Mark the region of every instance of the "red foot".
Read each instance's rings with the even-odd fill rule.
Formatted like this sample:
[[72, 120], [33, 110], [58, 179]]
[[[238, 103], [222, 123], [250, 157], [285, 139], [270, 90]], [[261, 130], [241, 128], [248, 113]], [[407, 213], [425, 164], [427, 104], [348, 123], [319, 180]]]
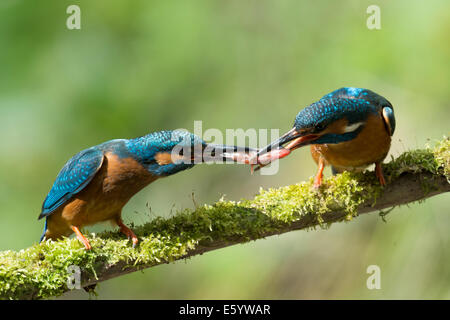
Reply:
[[91, 246], [88, 240], [84, 236], [81, 232], [78, 227], [74, 226], [71, 226], [71, 228], [74, 232], [79, 240], [80, 241], [84, 244], [86, 250], [91, 250], [92, 247]]
[[384, 177], [382, 168], [381, 163], [379, 163], [379, 162], [375, 164], [375, 172], [378, 179], [380, 183], [380, 185], [384, 186], [386, 185], [386, 181]]
[[137, 243], [138, 243], [138, 239], [137, 237], [132, 230], [125, 225], [120, 218], [116, 220], [117, 225], [120, 227], [120, 231], [125, 234], [128, 238], [129, 239], [131, 238], [133, 244], [133, 248], [136, 247]]
[[314, 182], [314, 188], [319, 188], [322, 183], [323, 173], [325, 166], [325, 164], [322, 158], [320, 158], [319, 161], [319, 166], [318, 171], [315, 177]]

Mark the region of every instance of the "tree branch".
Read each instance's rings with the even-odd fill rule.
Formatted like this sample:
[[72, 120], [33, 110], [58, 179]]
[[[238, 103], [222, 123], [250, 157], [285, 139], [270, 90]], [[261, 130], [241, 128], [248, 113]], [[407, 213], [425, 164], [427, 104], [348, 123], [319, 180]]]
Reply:
[[312, 189], [312, 181], [260, 192], [254, 199], [237, 202], [221, 200], [212, 205], [205, 205], [192, 210], [185, 210], [168, 219], [158, 218], [134, 229], [141, 241], [137, 249], [131, 248], [131, 244], [118, 233], [107, 232], [89, 237], [94, 250], [88, 251], [74, 238], [55, 242], [48, 241], [18, 252], [6, 251], [0, 253], [0, 299], [36, 299], [59, 295], [69, 290], [67, 284], [69, 266], [79, 266], [81, 273], [81, 286], [86, 287], [124, 274], [190, 257], [221, 248], [295, 230], [320, 227], [327, 228], [331, 223], [350, 220], [358, 215], [377, 211], [425, 199], [450, 190], [450, 144], [448, 139], [444, 139], [434, 149], [408, 151], [383, 167], [389, 184], [384, 189], [380, 187], [373, 172], [357, 173], [345, 173], [325, 180], [319, 191]]

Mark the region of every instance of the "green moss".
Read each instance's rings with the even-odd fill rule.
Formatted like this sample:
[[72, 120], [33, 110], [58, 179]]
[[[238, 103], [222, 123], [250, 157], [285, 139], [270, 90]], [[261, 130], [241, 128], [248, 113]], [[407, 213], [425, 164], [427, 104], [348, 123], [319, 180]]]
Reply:
[[[59, 295], [66, 291], [67, 273], [68, 267], [72, 265], [80, 266], [84, 272], [94, 276], [105, 265], [123, 264], [127, 267], [150, 265], [174, 261], [187, 255], [189, 251], [203, 245], [224, 241], [243, 242], [260, 238], [268, 234], [281, 232], [292, 223], [304, 218], [308, 222], [306, 226], [328, 228], [330, 223], [324, 223], [323, 214], [336, 214], [336, 220], [350, 220], [357, 215], [357, 207], [363, 203], [374, 203], [383, 191], [377, 181], [373, 172], [357, 173], [346, 172], [339, 175], [325, 179], [320, 189], [316, 190], [312, 188], [312, 179], [306, 182], [274, 189], [262, 190], [253, 200], [229, 201], [222, 199], [212, 205], [199, 206], [194, 210], [183, 210], [167, 220], [159, 217], [149, 223], [133, 228], [140, 239], [139, 245], [135, 250], [120, 233], [110, 232], [89, 236], [93, 249], [87, 252], [76, 238], [54, 242], [48, 241], [17, 252], [13, 251], [0, 252], [0, 299], [30, 298], [30, 292], [33, 292], [33, 298], [45, 298]], [[405, 172], [426, 172], [445, 175], [449, 181], [450, 141], [446, 138], [433, 149], [417, 150], [406, 152], [394, 160], [384, 166], [387, 180], [391, 182]]]
[[385, 165], [385, 172], [391, 179], [395, 179], [404, 172], [411, 172], [415, 173], [420, 172], [427, 171], [434, 174], [444, 174], [448, 179], [450, 175], [450, 139], [444, 136], [444, 139], [438, 142], [434, 148], [427, 147], [426, 149], [421, 149], [409, 151], [404, 153], [397, 158], [392, 160], [391, 162]]
[[447, 180], [450, 184], [450, 138], [448, 137], [444, 137], [444, 139], [438, 142], [435, 147], [433, 151], [438, 170], [446, 176]]

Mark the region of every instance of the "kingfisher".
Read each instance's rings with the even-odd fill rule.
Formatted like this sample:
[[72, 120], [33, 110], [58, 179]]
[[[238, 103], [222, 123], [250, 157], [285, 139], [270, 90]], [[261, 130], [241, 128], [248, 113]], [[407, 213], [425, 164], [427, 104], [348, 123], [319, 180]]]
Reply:
[[368, 89], [351, 87], [344, 87], [325, 95], [318, 101], [313, 103], [300, 111], [296, 116], [293, 128], [278, 139], [267, 146], [259, 150], [253, 163], [259, 165], [257, 169], [276, 159], [280, 159], [288, 155], [294, 150], [303, 146], [310, 145], [311, 154], [319, 169], [314, 180], [314, 187], [319, 188], [322, 182], [324, 166], [331, 166], [333, 174], [340, 173], [344, 171], [361, 171], [371, 164], [375, 164], [375, 174], [382, 186], [386, 185], [381, 164], [387, 155], [391, 144], [391, 138], [395, 129], [395, 120], [393, 106], [387, 99]]
[[138, 239], [134, 232], [123, 223], [121, 216], [122, 209], [129, 200], [143, 188], [160, 178], [166, 177], [193, 167], [197, 163], [219, 161], [229, 161], [237, 162], [241, 159], [248, 158], [249, 153], [256, 154], [256, 150], [244, 147], [208, 144], [196, 135], [183, 130], [154, 132], [134, 139], [121, 139], [111, 140], [84, 150], [73, 156], [64, 166], [59, 173], [50, 191], [44, 200], [39, 218], [46, 218], [44, 230], [40, 240], [50, 239], [54, 240], [75, 233], [78, 239], [83, 243], [86, 250], [92, 249], [90, 243], [80, 230], [82, 227], [104, 221], [111, 221], [120, 228], [120, 231], [132, 240], [133, 248], [137, 245]]

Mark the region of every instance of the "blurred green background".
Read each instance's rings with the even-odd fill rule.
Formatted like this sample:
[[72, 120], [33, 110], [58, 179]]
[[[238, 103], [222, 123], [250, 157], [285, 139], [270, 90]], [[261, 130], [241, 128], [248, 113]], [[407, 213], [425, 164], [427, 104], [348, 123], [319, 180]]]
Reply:
[[[25, 248], [38, 241], [44, 222], [37, 220], [41, 205], [59, 170], [72, 155], [83, 149], [114, 138], [131, 138], [162, 129], [185, 128], [192, 131], [194, 120], [203, 120], [203, 128], [279, 128], [281, 133], [290, 129], [298, 111], [330, 91], [346, 85], [369, 88], [386, 97], [394, 106], [398, 125], [390, 154], [395, 156], [406, 150], [430, 144], [449, 133], [450, 99], [450, 5], [449, 1], [307, 1], [289, 0], [101, 1], [37, 1], [1, 0], [0, 8], [0, 250]], [[362, 216], [349, 223], [335, 224], [327, 231], [294, 232], [220, 250], [190, 259], [113, 279], [98, 285], [99, 299], [280, 299], [450, 298], [450, 235], [449, 194], [444, 194], [421, 203], [394, 209], [385, 222], [376, 214]], [[136, 196], [124, 209], [124, 221], [142, 224], [158, 215], [167, 216], [182, 208], [193, 207], [191, 195], [194, 191], [197, 203], [212, 203], [223, 195], [232, 200], [252, 197], [260, 187], [277, 187], [307, 179], [315, 173], [316, 167], [306, 148], [280, 162], [280, 170], [276, 176], [251, 175], [247, 166], [202, 165], [151, 185]], [[75, 3], [81, 7], [81, 30], [68, 30], [66, 7]], [[372, 3], [381, 7], [381, 30], [368, 30], [366, 9]], [[368, 290], [366, 268], [373, 264], [381, 267], [381, 290]], [[88, 294], [81, 290], [63, 295], [65, 299], [88, 299]], [[88, 228], [94, 233], [111, 227], [106, 224]], [[152, 209], [150, 214], [146, 208], [147, 201]]]

